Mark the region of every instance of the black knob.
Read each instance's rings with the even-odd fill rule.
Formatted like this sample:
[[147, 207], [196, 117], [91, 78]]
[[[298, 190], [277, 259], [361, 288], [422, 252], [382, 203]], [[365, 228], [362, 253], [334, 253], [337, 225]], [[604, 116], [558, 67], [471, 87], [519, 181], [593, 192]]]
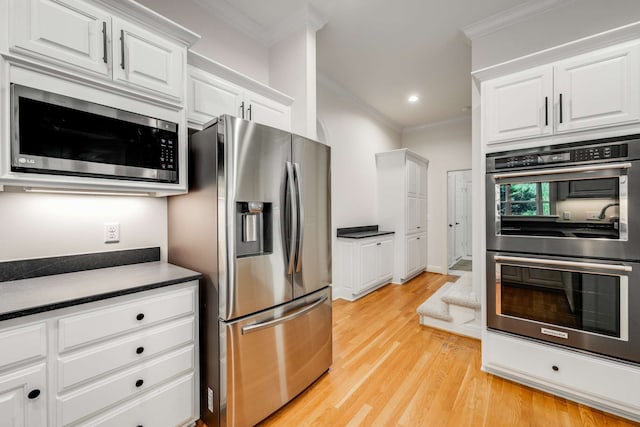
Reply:
[[142, 379], [138, 379], [140, 380], [137, 380], [135, 384], [138, 388], [142, 386], [143, 384], [144, 383]]
[[144, 351], [144, 347], [140, 346], [142, 347], [138, 347], [136, 350], [137, 355], [138, 354], [142, 354]]
[[35, 389], [31, 391], [27, 395], [29, 399], [35, 399], [40, 395], [41, 391], [39, 389]]
[[555, 372], [559, 371], [559, 367], [555, 365], [552, 366], [553, 371], [557, 371]]
[[137, 320], [140, 321], [144, 319], [144, 315], [143, 313], [139, 313], [136, 317]]
[[449, 227], [453, 227], [453, 225], [452, 224], [448, 224]]

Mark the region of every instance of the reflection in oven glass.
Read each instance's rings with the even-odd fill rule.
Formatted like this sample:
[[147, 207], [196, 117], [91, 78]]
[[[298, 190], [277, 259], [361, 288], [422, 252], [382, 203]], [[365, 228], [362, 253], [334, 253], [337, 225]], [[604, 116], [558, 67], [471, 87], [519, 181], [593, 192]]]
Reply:
[[614, 337], [620, 337], [620, 277], [593, 274], [501, 265], [500, 310], [503, 315], [511, 316]]

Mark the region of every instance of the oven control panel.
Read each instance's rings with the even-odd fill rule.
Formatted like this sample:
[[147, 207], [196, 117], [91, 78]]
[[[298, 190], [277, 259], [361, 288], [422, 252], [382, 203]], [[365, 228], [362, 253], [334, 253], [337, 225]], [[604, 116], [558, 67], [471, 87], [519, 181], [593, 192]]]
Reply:
[[503, 157], [495, 158], [495, 169], [506, 169], [539, 166], [553, 164], [574, 163], [622, 158], [627, 157], [627, 144], [615, 144], [613, 145], [604, 145], [570, 149], [548, 153], [539, 153]]

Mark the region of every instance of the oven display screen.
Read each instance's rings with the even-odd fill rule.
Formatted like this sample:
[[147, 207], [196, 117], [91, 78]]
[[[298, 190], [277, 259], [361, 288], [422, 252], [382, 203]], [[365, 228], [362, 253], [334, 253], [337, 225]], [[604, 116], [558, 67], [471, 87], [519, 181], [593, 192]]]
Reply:
[[505, 265], [500, 265], [501, 284], [498, 311], [505, 315], [613, 337], [620, 337], [620, 277], [597, 274]]

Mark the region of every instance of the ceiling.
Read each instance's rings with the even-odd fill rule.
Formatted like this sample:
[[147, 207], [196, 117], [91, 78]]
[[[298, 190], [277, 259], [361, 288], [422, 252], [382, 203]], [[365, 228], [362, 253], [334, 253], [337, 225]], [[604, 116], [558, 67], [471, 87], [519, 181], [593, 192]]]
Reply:
[[[225, 2], [247, 18], [245, 28], [254, 28], [254, 37], [274, 31], [283, 21], [308, 9], [309, 5], [323, 16], [326, 23], [317, 33], [317, 72], [332, 81], [383, 115], [393, 127], [403, 129], [452, 119], [468, 113], [465, 108], [471, 105], [471, 47], [460, 29], [510, 8], [522, 5], [531, 0], [404, 0], [393, 2], [386, 0], [232, 0], [195, 0], [202, 2]], [[412, 105], [406, 101], [410, 94], [417, 94], [421, 99]]]

